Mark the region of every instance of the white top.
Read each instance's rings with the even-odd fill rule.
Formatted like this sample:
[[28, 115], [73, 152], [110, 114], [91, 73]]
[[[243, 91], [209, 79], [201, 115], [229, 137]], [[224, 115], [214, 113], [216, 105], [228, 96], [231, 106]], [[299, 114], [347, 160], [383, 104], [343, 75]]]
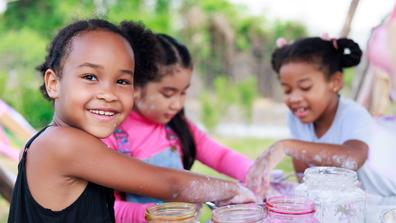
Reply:
[[[376, 159], [374, 163], [371, 157], [389, 157], [389, 150], [385, 150], [383, 146], [378, 146], [378, 138], [376, 133], [377, 129], [374, 120], [368, 112], [368, 111], [358, 104], [351, 100], [340, 97], [339, 103], [334, 121], [331, 126], [324, 135], [318, 138], [315, 133], [313, 123], [308, 124], [304, 124], [289, 111], [288, 124], [292, 138], [304, 141], [320, 143], [342, 144], [346, 141], [351, 140], [359, 140], [364, 142], [369, 145], [369, 157], [365, 164], [358, 170], [359, 179], [364, 187], [365, 191], [383, 196], [396, 196], [396, 178], [382, 171], [385, 169], [376, 167], [384, 164]], [[395, 160], [392, 166], [387, 166], [387, 169], [395, 170], [396, 162]], [[396, 139], [394, 144], [393, 145], [396, 145]], [[392, 142], [387, 144], [392, 145]]]

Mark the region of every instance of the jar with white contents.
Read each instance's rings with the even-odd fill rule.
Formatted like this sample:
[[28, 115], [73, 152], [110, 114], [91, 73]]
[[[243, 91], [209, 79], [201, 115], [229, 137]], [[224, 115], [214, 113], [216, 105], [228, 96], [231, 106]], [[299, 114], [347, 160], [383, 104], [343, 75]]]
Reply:
[[296, 188], [296, 193], [302, 196], [306, 196], [315, 202], [316, 216], [321, 223], [360, 223], [364, 222], [364, 215], [366, 203], [366, 196], [364, 191], [358, 187], [357, 175], [356, 172], [348, 169], [333, 167], [312, 167], [305, 170], [303, 179], [304, 183], [300, 185]]

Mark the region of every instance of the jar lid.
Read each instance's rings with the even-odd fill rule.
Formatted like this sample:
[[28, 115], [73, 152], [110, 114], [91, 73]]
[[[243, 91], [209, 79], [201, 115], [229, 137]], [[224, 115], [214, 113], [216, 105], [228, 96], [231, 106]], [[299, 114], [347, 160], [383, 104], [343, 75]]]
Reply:
[[315, 181], [319, 184], [322, 185], [339, 185], [343, 184], [347, 185], [351, 184], [355, 184], [357, 180], [357, 174], [355, 171], [348, 169], [344, 168], [334, 167], [319, 166], [317, 167], [311, 167], [306, 169], [304, 173], [304, 182], [308, 182]]
[[395, 223], [396, 221], [396, 209], [390, 209], [392, 210], [387, 210], [383, 215], [381, 219], [383, 223]]
[[234, 205], [229, 205], [217, 208], [212, 211], [212, 222], [231, 223], [251, 223], [260, 221], [264, 219], [265, 215], [264, 209], [260, 206], [256, 204], [238, 204]]
[[164, 203], [161, 203], [147, 208], [146, 211], [145, 216], [146, 220], [187, 220], [195, 217], [197, 213], [197, 205], [192, 203], [178, 202], [168, 202]]
[[287, 196], [274, 196], [276, 197], [271, 197], [267, 199], [265, 205], [268, 211], [280, 214], [291, 215], [303, 215], [310, 214], [315, 212], [314, 203], [314, 202], [308, 199], [309, 198], [294, 196], [289, 197]]

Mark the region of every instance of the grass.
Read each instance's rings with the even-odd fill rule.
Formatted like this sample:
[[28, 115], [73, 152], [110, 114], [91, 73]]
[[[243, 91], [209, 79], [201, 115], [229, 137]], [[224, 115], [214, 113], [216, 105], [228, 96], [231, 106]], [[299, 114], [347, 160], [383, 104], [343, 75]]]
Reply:
[[[217, 141], [249, 157], [249, 158], [254, 159], [263, 151], [269, 147], [275, 140], [269, 139], [243, 138], [230, 138], [214, 137]], [[196, 162], [193, 167], [193, 171], [207, 175], [212, 176], [223, 178], [227, 178], [226, 176], [222, 175], [198, 162]], [[9, 205], [5, 200], [0, 197], [0, 223], [6, 222], [7, 217], [8, 213]], [[16, 173], [16, 162], [10, 160], [0, 156], [0, 163], [12, 172]], [[283, 170], [284, 172], [289, 173], [293, 172], [292, 165], [290, 159], [286, 159], [278, 165], [278, 168]], [[206, 222], [210, 220], [211, 214], [209, 208], [204, 204], [201, 213], [200, 222]]]

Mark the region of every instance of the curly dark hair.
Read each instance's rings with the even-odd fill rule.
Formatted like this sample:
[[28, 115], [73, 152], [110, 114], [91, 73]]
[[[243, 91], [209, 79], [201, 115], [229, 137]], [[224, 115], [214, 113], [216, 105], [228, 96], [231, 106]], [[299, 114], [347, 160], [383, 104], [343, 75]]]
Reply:
[[[64, 62], [67, 58], [71, 51], [71, 45], [73, 38], [83, 32], [98, 30], [104, 30], [112, 32], [118, 34], [122, 36], [126, 39], [126, 37], [117, 26], [105, 20], [97, 19], [91, 19], [87, 20], [80, 20], [73, 23], [61, 29], [52, 41], [48, 49], [48, 53], [43, 63], [36, 68], [44, 77], [44, 75], [48, 68], [54, 70], [57, 75], [61, 78], [62, 76], [62, 70]], [[44, 97], [49, 100], [53, 100], [48, 96], [44, 83], [40, 86], [40, 90]]]
[[274, 50], [271, 61], [273, 70], [278, 73], [283, 65], [292, 62], [305, 62], [318, 65], [318, 68], [325, 73], [327, 78], [328, 78], [338, 71], [343, 72], [343, 68], [352, 67], [357, 65], [360, 63], [362, 52], [358, 44], [351, 39], [345, 38], [325, 40], [319, 37], [309, 37], [300, 39], [291, 44], [289, 44]]
[[[99, 19], [91, 19], [87, 20], [79, 20], [65, 27], [55, 36], [48, 49], [48, 53], [43, 63], [36, 68], [44, 77], [44, 75], [47, 69], [53, 69], [60, 78], [62, 77], [62, 70], [64, 62], [67, 58], [71, 51], [71, 44], [74, 37], [84, 32], [99, 30], [109, 31], [120, 35], [126, 39], [131, 45], [134, 52], [135, 60], [135, 71], [134, 73], [135, 77], [144, 76], [147, 74], [153, 74], [157, 72], [156, 58], [154, 57], [157, 51], [151, 46], [155, 46], [157, 41], [155, 35], [149, 30], [140, 24], [132, 22], [128, 22], [129, 29], [127, 33], [123, 32], [119, 27], [105, 20]], [[49, 100], [53, 100], [48, 95], [44, 84], [41, 84], [40, 89], [44, 97]]]
[[134, 86], [141, 86], [147, 83], [146, 79], [150, 79], [155, 78], [159, 71], [158, 67], [158, 63], [160, 56], [158, 42], [156, 35], [150, 30], [145, 28], [143, 24], [130, 21], [122, 21], [120, 24], [120, 29], [126, 37], [126, 38], [131, 45], [133, 49], [135, 56], [135, 67]]

